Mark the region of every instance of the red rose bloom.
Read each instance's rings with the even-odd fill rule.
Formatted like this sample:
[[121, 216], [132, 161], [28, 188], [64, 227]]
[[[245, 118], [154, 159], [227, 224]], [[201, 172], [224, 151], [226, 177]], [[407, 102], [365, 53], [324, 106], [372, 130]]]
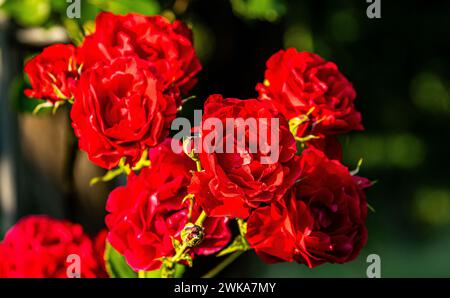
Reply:
[[109, 61], [104, 64], [98, 64], [82, 73], [75, 96], [75, 100], [71, 113], [72, 125], [76, 135], [79, 139], [79, 145], [82, 150], [86, 151], [91, 161], [104, 168], [109, 169], [116, 167], [122, 157], [126, 157], [127, 163], [133, 165], [139, 160], [144, 150], [148, 147], [156, 146], [167, 136], [171, 121], [175, 118], [178, 106], [179, 105], [170, 91], [164, 91], [158, 79], [143, 61], [130, 57], [123, 57]]
[[367, 179], [352, 176], [347, 169], [337, 161], [328, 159], [323, 153], [315, 149], [306, 149], [302, 154], [300, 163], [301, 173], [299, 181], [285, 197], [285, 202], [260, 208], [252, 213], [248, 221], [247, 239], [258, 255], [266, 262], [293, 261], [305, 264], [312, 268], [325, 262], [336, 263], [343, 263], [354, 260], [366, 242], [367, 234], [365, 223], [367, 212], [366, 198], [363, 189], [368, 186]]
[[103, 12], [96, 17], [96, 29], [95, 33], [87, 37], [79, 51], [79, 56], [85, 67], [89, 68], [99, 61], [106, 60], [122, 56], [136, 55], [150, 64], [163, 78], [165, 87], [172, 84], [178, 87], [184, 92], [188, 92], [196, 82], [195, 76], [201, 69], [201, 65], [195, 53], [192, 40], [192, 33], [182, 22], [176, 21], [172, 24], [166, 19], [160, 16], [153, 16], [149, 17], [137, 14], [115, 15], [111, 13]]
[[25, 67], [25, 71], [28, 75], [32, 88], [25, 90], [25, 96], [48, 100], [53, 103], [57, 101], [71, 98], [78, 78], [78, 67], [76, 63], [76, 49], [73, 45], [57, 44], [45, 48], [42, 53], [37, 55], [28, 61]]
[[8, 266], [6, 261], [7, 255], [5, 251], [4, 245], [0, 242], [0, 277], [6, 277], [7, 275], [7, 266]]
[[312, 134], [320, 136], [324, 134], [340, 134], [355, 130], [363, 130], [360, 113], [355, 110], [354, 103], [356, 93], [352, 85], [338, 69], [334, 63], [326, 61], [316, 54], [305, 52], [299, 52], [293, 48], [282, 50], [272, 56], [267, 62], [267, 69], [265, 73], [265, 83], [256, 85], [261, 99], [265, 99], [273, 101], [281, 112], [289, 119], [305, 116], [310, 112], [308, 121], [304, 122], [302, 126], [300, 137]]
[[[203, 146], [206, 139], [209, 135], [218, 133], [218, 128], [205, 127], [208, 119], [218, 119], [224, 128], [226, 127], [227, 118], [256, 119], [255, 125], [260, 125], [265, 118], [267, 135], [258, 127], [256, 136], [251, 133], [249, 126], [245, 126], [245, 142], [241, 149], [237, 148], [238, 141], [235, 132], [224, 129], [223, 140], [218, 137], [215, 144], [215, 148], [203, 148], [199, 155], [203, 171], [194, 173], [189, 191], [195, 194], [196, 198], [208, 215], [213, 216], [229, 216], [243, 218], [248, 216], [251, 209], [279, 200], [286, 190], [293, 185], [299, 174], [297, 163], [296, 148], [295, 140], [289, 130], [287, 120], [273, 108], [270, 102], [262, 102], [255, 99], [244, 100], [234, 99], [224, 99], [219, 95], [212, 95], [207, 100], [200, 130]], [[252, 139], [262, 141], [271, 148], [271, 152], [262, 149], [258, 143], [257, 150], [250, 150], [253, 144]], [[272, 163], [261, 162], [271, 153], [276, 153], [277, 159]], [[219, 145], [225, 152], [227, 144], [232, 144], [234, 153], [218, 153]], [[278, 133], [278, 140], [272, 143], [271, 132], [272, 128]], [[279, 123], [277, 128], [272, 126], [272, 119], [277, 119]], [[233, 130], [242, 125], [235, 123]]]
[[[187, 189], [192, 175], [191, 171], [195, 170], [195, 163], [183, 153], [175, 154], [170, 147], [170, 138], [167, 141], [155, 148], [148, 151], [152, 167], [143, 169], [139, 175], [131, 174], [126, 185], [115, 189], [109, 196], [106, 208], [109, 213], [106, 218], [106, 222], [109, 229], [108, 239], [113, 247], [123, 254], [130, 266], [136, 270], [157, 270], [161, 265], [159, 258], [166, 256], [170, 257], [175, 254], [171, 236], [181, 241], [180, 233], [189, 220], [189, 202], [181, 202], [187, 193]], [[207, 218], [204, 224], [205, 230], [205, 238], [193, 251], [198, 254], [211, 254], [220, 250], [229, 242], [231, 235], [226, 218]], [[200, 213], [196, 205], [190, 222], [194, 222]]]
[[77, 254], [80, 258], [81, 277], [91, 278], [94, 277], [107, 277], [103, 260], [95, 249], [93, 242], [84, 232], [80, 225], [64, 221], [52, 219], [46, 216], [29, 216], [22, 219], [6, 233], [5, 237], [0, 246], [0, 277], [23, 278], [21, 277], [45, 278], [49, 277], [56, 278], [63, 278], [67, 277], [67, 269], [70, 264], [66, 262], [69, 255], [73, 254]]

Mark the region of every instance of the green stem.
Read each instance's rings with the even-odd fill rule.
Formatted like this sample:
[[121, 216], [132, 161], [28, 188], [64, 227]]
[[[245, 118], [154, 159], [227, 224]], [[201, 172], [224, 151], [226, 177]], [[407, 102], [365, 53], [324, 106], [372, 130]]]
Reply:
[[[166, 260], [164, 266], [168, 266], [169, 267], [174, 266], [182, 259], [183, 259], [184, 255], [189, 249], [191, 247], [189, 247], [187, 242], [183, 242], [182, 246], [178, 249], [177, 250], [176, 254], [171, 258]], [[202, 211], [195, 223], [195, 225], [202, 227], [205, 220], [206, 220], [207, 216], [206, 212]], [[196, 163], [197, 171], [202, 171], [201, 163], [196, 157], [195, 159], [191, 157]], [[172, 277], [174, 276], [170, 276], [168, 277]], [[189, 153], [188, 156], [190, 156]]]
[[[187, 242], [184, 242], [181, 247], [175, 255], [171, 258], [171, 262], [176, 264], [183, 255], [188, 248]], [[195, 225], [202, 226], [207, 217], [207, 215], [205, 211], [202, 211], [202, 212], [197, 219], [195, 223]]]
[[214, 277], [218, 274], [229, 265], [239, 257], [245, 251], [238, 251], [234, 253], [225, 258], [224, 260], [211, 270], [209, 272], [202, 276], [202, 278], [210, 278]]
[[[165, 265], [171, 267], [169, 266], [173, 266], [181, 260], [186, 252], [189, 248], [187, 242], [184, 242], [180, 248], [178, 249], [176, 253], [171, 259], [167, 260]], [[202, 212], [197, 219], [195, 223], [195, 225], [202, 226], [207, 217], [206, 211], [202, 211]]]
[[184, 242], [181, 247], [178, 251], [172, 258], [170, 261], [172, 263], [177, 263], [179, 260], [183, 255], [188, 247], [187, 244], [187, 242]]
[[202, 211], [202, 212], [197, 219], [195, 223], [195, 225], [200, 226], [202, 226], [207, 217], [207, 215], [205, 211]]
[[[173, 263], [177, 263], [183, 255], [188, 248], [187, 242], [184, 242], [181, 246], [177, 253], [172, 257], [171, 262]], [[195, 225], [202, 227], [204, 222], [208, 216], [205, 211], [202, 211], [195, 222]]]
[[145, 273], [145, 271], [143, 270], [139, 270], [138, 273], [138, 278], [146, 278]]
[[202, 171], [201, 162], [198, 160], [196, 160], [196, 163], [197, 171], [200, 172]]

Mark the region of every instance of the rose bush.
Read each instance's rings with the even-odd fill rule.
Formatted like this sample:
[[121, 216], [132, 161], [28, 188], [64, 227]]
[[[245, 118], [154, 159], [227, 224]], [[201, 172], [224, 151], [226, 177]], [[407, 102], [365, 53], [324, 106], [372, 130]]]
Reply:
[[[94, 31], [77, 47], [70, 45], [51, 45], [27, 63], [25, 70], [30, 79], [31, 88], [25, 91], [26, 95], [48, 100], [56, 109], [61, 101], [71, 103], [70, 118], [79, 146], [94, 164], [109, 170], [103, 177], [98, 177], [93, 181], [107, 181], [123, 173], [128, 175], [126, 185], [117, 186], [110, 194], [106, 204], [107, 215], [105, 220], [108, 230], [101, 232], [95, 240], [86, 236], [80, 226], [43, 217], [31, 217], [21, 220], [8, 232], [0, 246], [0, 276], [17, 277], [62, 277], [66, 275], [66, 256], [75, 253], [82, 257], [82, 277], [106, 276], [104, 258], [109, 274], [127, 277], [160, 276], [176, 277], [176, 264], [189, 265], [200, 255], [239, 253], [252, 248], [266, 262], [294, 261], [312, 267], [325, 263], [344, 263], [355, 259], [367, 240], [366, 226], [367, 204], [364, 189], [372, 184], [369, 180], [353, 175], [342, 163], [342, 148], [336, 136], [356, 130], [362, 130], [361, 117], [354, 104], [356, 93], [352, 85], [334, 63], [326, 61], [316, 54], [289, 49], [279, 51], [268, 60], [264, 83], [257, 84], [258, 98], [244, 100], [213, 94], [204, 102], [204, 113], [200, 124], [183, 144], [168, 137], [171, 124], [184, 101], [180, 99], [195, 85], [201, 65], [195, 53], [191, 30], [180, 21], [170, 22], [162, 16], [145, 16], [136, 14], [118, 15], [102, 12], [96, 18]], [[171, 147], [174, 143], [186, 151], [177, 153]], [[233, 222], [237, 226], [234, 233], [230, 227]]]

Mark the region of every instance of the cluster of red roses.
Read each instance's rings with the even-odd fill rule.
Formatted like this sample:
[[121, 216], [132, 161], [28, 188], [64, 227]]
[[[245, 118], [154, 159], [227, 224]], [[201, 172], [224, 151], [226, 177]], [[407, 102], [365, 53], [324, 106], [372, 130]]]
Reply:
[[226, 118], [250, 117], [259, 118], [275, 117], [280, 119], [279, 160], [274, 164], [260, 164], [261, 153], [255, 154], [230, 153], [220, 154], [202, 152], [199, 157], [204, 171], [194, 173], [189, 190], [209, 215], [234, 217], [246, 220], [247, 226], [246, 239], [259, 256], [266, 262], [293, 261], [313, 267], [325, 262], [344, 263], [354, 259], [366, 242], [367, 234], [365, 223], [367, 212], [367, 203], [363, 189], [371, 185], [369, 180], [354, 175], [341, 163], [342, 149], [335, 135], [362, 129], [360, 114], [356, 111], [353, 103], [356, 94], [351, 84], [339, 71], [335, 64], [325, 61], [316, 54], [289, 49], [280, 51], [268, 60], [264, 83], [257, 85], [258, 99], [225, 99], [215, 94], [206, 101], [203, 122], [209, 117]]
[[92, 162], [107, 169], [115, 168], [124, 156], [128, 164], [134, 165], [139, 159], [146, 148], [157, 146], [168, 134], [168, 129], [181, 104], [181, 94], [186, 94], [196, 83], [195, 75], [201, 70], [201, 65], [195, 53], [192, 43], [192, 33], [182, 22], [176, 21], [172, 24], [161, 16], [146, 17], [134, 14], [119, 16], [108, 13], [100, 13], [96, 20], [96, 29], [94, 33], [86, 37], [82, 45], [78, 47], [60, 44], [51, 46], [29, 61], [25, 68], [33, 88], [26, 91], [26, 95], [48, 100], [54, 103], [65, 101], [73, 101], [71, 115], [73, 127], [81, 149], [87, 152]]
[[[273, 164], [262, 163], [261, 158], [271, 153], [259, 151], [255, 153], [237, 150], [233, 153], [203, 152], [190, 156], [170, 150], [169, 126], [182, 104], [182, 99], [196, 83], [195, 75], [202, 69], [194, 50], [191, 31], [179, 21], [172, 23], [159, 16], [147, 17], [134, 14], [119, 16], [102, 12], [96, 19], [96, 30], [77, 48], [70, 45], [56, 45], [49, 47], [28, 62], [25, 68], [32, 86], [27, 95], [48, 100], [52, 104], [65, 101], [73, 103], [71, 114], [72, 124], [81, 149], [85, 151], [92, 162], [106, 169], [128, 166], [128, 182], [111, 193], [106, 204], [108, 234], [107, 239], [115, 249], [124, 255], [129, 265], [136, 270], [157, 270], [167, 259], [180, 254], [178, 243], [186, 242], [185, 232], [190, 223], [200, 222], [203, 236], [198, 243], [181, 252], [185, 255], [183, 263], [197, 255], [213, 254], [221, 250], [230, 242], [232, 235], [229, 226], [232, 219], [239, 219], [246, 243], [266, 262], [293, 261], [313, 267], [325, 262], [343, 263], [354, 259], [366, 242], [367, 234], [365, 224], [367, 205], [363, 189], [370, 185], [369, 180], [353, 175], [341, 162], [341, 148], [336, 135], [362, 129], [361, 117], [354, 107], [355, 92], [351, 84], [339, 71], [336, 65], [308, 52], [298, 52], [294, 49], [282, 50], [271, 57], [267, 63], [264, 83], [257, 85], [258, 98], [243, 100], [212, 95], [205, 102], [202, 123], [213, 116], [225, 124], [227, 118], [279, 118], [279, 138], [275, 145], [279, 147], [279, 159]], [[150, 166], [134, 171], [144, 157], [148, 158]], [[200, 137], [210, 132], [202, 125]], [[234, 133], [229, 142], [236, 145]], [[51, 233], [64, 233], [61, 229]]]

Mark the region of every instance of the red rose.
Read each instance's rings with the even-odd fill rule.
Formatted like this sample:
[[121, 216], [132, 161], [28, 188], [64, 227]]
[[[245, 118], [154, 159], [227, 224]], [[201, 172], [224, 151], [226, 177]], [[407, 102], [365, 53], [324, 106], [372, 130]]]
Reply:
[[366, 198], [363, 189], [368, 186], [367, 179], [352, 176], [346, 167], [334, 160], [330, 160], [321, 152], [315, 149], [307, 149], [301, 154], [300, 168], [302, 173], [298, 182], [292, 190], [285, 196], [285, 202], [260, 208], [252, 213], [248, 221], [247, 239], [258, 255], [266, 262], [289, 261], [295, 261], [313, 267], [326, 262], [335, 263], [344, 263], [355, 259], [366, 242], [367, 234], [365, 223], [367, 212]]
[[80, 225], [64, 221], [52, 219], [46, 216], [29, 216], [22, 219], [7, 232], [4, 239], [0, 245], [0, 255], [2, 255], [0, 267], [0, 277], [26, 277], [41, 278], [45, 277], [62, 278], [67, 277], [67, 269], [70, 264], [66, 262], [69, 255], [73, 254], [77, 254], [80, 258], [81, 277], [106, 277], [107, 273], [104, 269], [104, 261], [99, 257], [92, 240], [84, 233]]
[[[175, 254], [171, 236], [181, 241], [180, 233], [189, 220], [189, 202], [181, 202], [187, 193], [187, 189], [192, 175], [191, 171], [195, 170], [195, 163], [183, 153], [175, 154], [170, 147], [170, 138], [164, 143], [149, 151], [151, 167], [142, 169], [139, 175], [130, 175], [126, 186], [116, 188], [109, 196], [106, 208], [109, 213], [106, 218], [106, 222], [109, 229], [108, 239], [113, 247], [123, 254], [130, 266], [137, 270], [157, 270], [161, 265], [159, 258], [166, 256], [170, 257]], [[193, 251], [198, 254], [211, 254], [220, 250], [229, 242], [231, 235], [226, 218], [207, 218], [204, 224], [205, 230], [205, 239]], [[190, 222], [194, 222], [200, 213], [196, 205]]]
[[76, 49], [73, 45], [57, 44], [45, 48], [44, 51], [28, 61], [25, 67], [25, 71], [28, 75], [32, 88], [25, 90], [25, 96], [48, 100], [52, 102], [71, 98], [79, 75], [76, 60]]
[[71, 110], [72, 125], [76, 135], [79, 139], [79, 145], [82, 150], [86, 151], [91, 161], [99, 166], [109, 169], [116, 167], [122, 157], [126, 157], [128, 164], [134, 165], [140, 158], [144, 150], [148, 147], [156, 146], [167, 136], [171, 121], [174, 119], [179, 105], [170, 91], [164, 91], [158, 79], [143, 61], [130, 57], [121, 57], [102, 64], [98, 64], [82, 73], [75, 95], [75, 101]]
[[136, 55], [150, 64], [163, 77], [165, 87], [172, 84], [178, 87], [186, 94], [196, 83], [195, 75], [201, 70], [201, 65], [195, 53], [192, 40], [192, 33], [182, 22], [176, 21], [172, 24], [166, 19], [160, 16], [153, 16], [149, 17], [137, 14], [115, 15], [111, 13], [103, 12], [96, 17], [96, 29], [95, 33], [87, 37], [79, 51], [79, 56], [85, 67], [89, 68], [99, 61], [106, 60], [122, 56]]
[[354, 103], [356, 93], [352, 85], [340, 71], [334, 63], [326, 61], [316, 54], [305, 52], [298, 52], [293, 47], [286, 51], [282, 50], [272, 56], [267, 62], [267, 69], [265, 73], [265, 83], [256, 85], [261, 99], [272, 100], [287, 119], [292, 119], [298, 117], [304, 117], [310, 112], [308, 120], [303, 123], [304, 128], [300, 129], [303, 133], [298, 136], [329, 134], [340, 134], [355, 130], [363, 130], [360, 113], [355, 110]]
[[[224, 129], [222, 141], [218, 136], [214, 149], [221, 147], [225, 151], [226, 144], [231, 144], [234, 153], [218, 153], [205, 147], [199, 155], [203, 171], [195, 173], [189, 190], [196, 195], [196, 199], [209, 216], [228, 216], [246, 218], [251, 209], [279, 200], [286, 190], [293, 185], [299, 174], [297, 165], [296, 146], [295, 141], [289, 130], [287, 120], [274, 109], [270, 103], [266, 101], [262, 102], [255, 99], [244, 100], [234, 99], [224, 99], [219, 95], [211, 95], [205, 103], [205, 112], [203, 116], [201, 129], [202, 143], [212, 134], [220, 132], [217, 128], [212, 129], [204, 125], [211, 119], [218, 119], [225, 129], [227, 118], [257, 120], [256, 126], [266, 121], [269, 133], [273, 127], [279, 135], [277, 141], [273, 142], [270, 136], [258, 128], [254, 137], [247, 125], [245, 129], [245, 142], [241, 149], [237, 148], [237, 133]], [[255, 137], [262, 141], [271, 148], [270, 154], [277, 151], [276, 158], [273, 163], [264, 163], [262, 158], [267, 158], [270, 153], [258, 145], [256, 149], [251, 150], [251, 146], [256, 144], [250, 140]], [[272, 126], [272, 118], [278, 120], [278, 127]], [[234, 129], [240, 125], [235, 123]]]
[[6, 277], [7, 275], [8, 269], [8, 265], [6, 261], [7, 259], [7, 255], [3, 244], [0, 241], [0, 277]]

